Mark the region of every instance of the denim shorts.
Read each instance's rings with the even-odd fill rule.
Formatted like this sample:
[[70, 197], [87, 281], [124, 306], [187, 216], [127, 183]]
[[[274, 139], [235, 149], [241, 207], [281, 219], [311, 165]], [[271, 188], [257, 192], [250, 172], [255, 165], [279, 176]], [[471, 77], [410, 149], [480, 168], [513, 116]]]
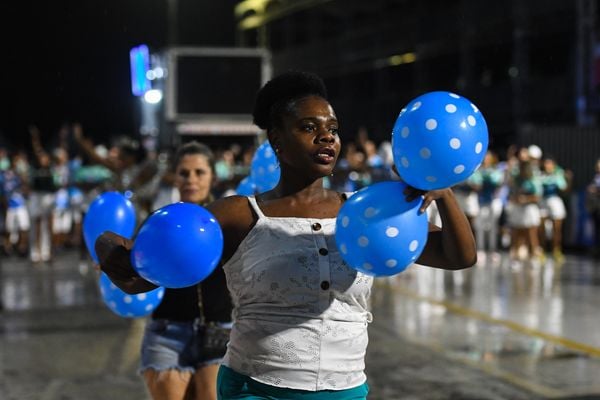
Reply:
[[194, 373], [196, 369], [208, 365], [221, 363], [222, 358], [200, 361], [200, 356], [198, 342], [198, 321], [172, 321], [164, 319], [157, 319], [155, 320], [149, 320], [145, 327], [141, 348], [140, 373], [147, 369], [153, 369], [157, 371], [170, 370], [176, 370]]

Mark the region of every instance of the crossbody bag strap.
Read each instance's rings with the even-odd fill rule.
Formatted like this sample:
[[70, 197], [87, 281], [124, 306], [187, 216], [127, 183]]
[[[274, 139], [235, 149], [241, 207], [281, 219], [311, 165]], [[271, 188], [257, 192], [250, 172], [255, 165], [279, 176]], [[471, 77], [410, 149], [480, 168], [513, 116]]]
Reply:
[[201, 325], [205, 325], [205, 320], [203, 303], [202, 294], [201, 284], [199, 282], [196, 286], [197, 290], [198, 300], [199, 316], [199, 320]]

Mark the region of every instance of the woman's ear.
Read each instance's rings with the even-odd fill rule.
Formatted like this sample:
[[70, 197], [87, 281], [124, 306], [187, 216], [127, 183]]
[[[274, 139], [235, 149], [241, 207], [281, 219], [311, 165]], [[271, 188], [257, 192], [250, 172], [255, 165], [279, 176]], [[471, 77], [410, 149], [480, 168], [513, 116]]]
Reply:
[[271, 146], [277, 155], [281, 151], [279, 135], [277, 129], [273, 129], [268, 131], [267, 132], [267, 137], [269, 142]]

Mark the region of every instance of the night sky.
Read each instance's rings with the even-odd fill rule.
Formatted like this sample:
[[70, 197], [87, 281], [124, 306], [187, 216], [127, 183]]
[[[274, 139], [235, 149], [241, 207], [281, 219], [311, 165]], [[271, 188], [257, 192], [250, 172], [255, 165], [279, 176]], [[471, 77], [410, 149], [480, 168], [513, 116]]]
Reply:
[[167, 38], [167, 12], [165, 0], [116, 0], [86, 1], [64, 0], [57, 2], [34, 1], [16, 2], [4, 6], [0, 18], [3, 47], [0, 65], [0, 87], [2, 91], [0, 110], [0, 143], [16, 147], [28, 143], [27, 125], [31, 123], [38, 125], [42, 132], [44, 141], [50, 141], [63, 122], [80, 121], [88, 135], [98, 140], [110, 135], [131, 134], [136, 130], [136, 102], [130, 91], [129, 48], [142, 43], [148, 44], [151, 50], [165, 46]]

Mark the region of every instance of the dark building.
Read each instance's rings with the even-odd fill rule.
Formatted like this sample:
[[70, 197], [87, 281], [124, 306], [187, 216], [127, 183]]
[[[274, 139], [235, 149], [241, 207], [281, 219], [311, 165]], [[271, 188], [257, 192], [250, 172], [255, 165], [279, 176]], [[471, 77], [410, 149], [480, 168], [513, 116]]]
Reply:
[[333, 104], [341, 118], [344, 138], [351, 139], [360, 126], [366, 127], [371, 137], [378, 141], [389, 138], [397, 113], [413, 98], [428, 91], [441, 90], [453, 91], [470, 99], [481, 109], [488, 123], [492, 148], [502, 151], [512, 143], [527, 145], [534, 142], [557, 156], [559, 162], [571, 165], [579, 185], [591, 177], [594, 157], [600, 156], [600, 138], [595, 123], [600, 104], [597, 90], [600, 74], [595, 68], [595, 36], [597, 0], [560, 1], [556, 0], [502, 1], [452, 0], [320, 0], [245, 0], [237, 3], [236, 16], [238, 33], [237, 44], [241, 46], [266, 46], [272, 53], [274, 74], [290, 68], [311, 70], [326, 78]]

